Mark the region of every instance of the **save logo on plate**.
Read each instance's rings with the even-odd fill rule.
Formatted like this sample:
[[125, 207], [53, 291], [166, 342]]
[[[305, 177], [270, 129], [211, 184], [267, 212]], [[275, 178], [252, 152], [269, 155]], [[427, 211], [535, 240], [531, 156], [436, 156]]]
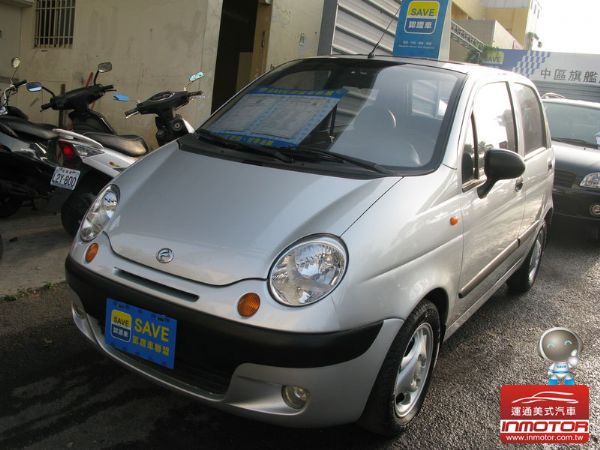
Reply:
[[121, 311], [116, 310], [112, 310], [111, 315], [111, 326], [110, 333], [115, 339], [119, 339], [128, 342], [131, 340], [131, 328], [132, 320], [131, 315]]
[[106, 304], [106, 315], [105, 338], [106, 342], [119, 350], [145, 359], [157, 364], [170, 368], [174, 368], [174, 358], [177, 323], [175, 319], [109, 298]]
[[405, 33], [427, 34], [433, 34], [436, 28], [440, 9], [440, 3], [437, 1], [413, 1], [409, 3], [404, 28]]

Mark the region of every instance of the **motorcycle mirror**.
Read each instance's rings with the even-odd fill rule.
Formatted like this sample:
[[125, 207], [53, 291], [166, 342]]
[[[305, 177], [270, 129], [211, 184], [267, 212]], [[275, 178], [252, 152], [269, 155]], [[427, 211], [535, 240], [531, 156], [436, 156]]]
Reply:
[[117, 101], [123, 102], [127, 102], [129, 101], [129, 97], [128, 96], [124, 94], [116, 93], [117, 94], [113, 94], [113, 98]]
[[30, 92], [38, 92], [42, 91], [43, 87], [43, 85], [39, 82], [28, 82], [26, 85], [26, 89]]
[[18, 57], [13, 57], [11, 60], [11, 64], [12, 68], [16, 69], [20, 66], [21, 62], [20, 58]]
[[97, 69], [99, 73], [104, 73], [108, 72], [112, 70], [112, 63], [110, 62], [104, 62], [99, 64]]
[[201, 71], [190, 76], [189, 79], [190, 82], [193, 82], [203, 77], [204, 75], [205, 74]]

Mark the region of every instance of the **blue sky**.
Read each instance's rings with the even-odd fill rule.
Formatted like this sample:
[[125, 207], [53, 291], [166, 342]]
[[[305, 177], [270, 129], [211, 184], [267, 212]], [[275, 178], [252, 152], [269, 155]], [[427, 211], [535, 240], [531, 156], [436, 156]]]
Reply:
[[600, 54], [600, 0], [541, 0], [542, 12], [538, 29], [538, 34], [543, 44], [542, 50], [548, 51], [586, 53]]

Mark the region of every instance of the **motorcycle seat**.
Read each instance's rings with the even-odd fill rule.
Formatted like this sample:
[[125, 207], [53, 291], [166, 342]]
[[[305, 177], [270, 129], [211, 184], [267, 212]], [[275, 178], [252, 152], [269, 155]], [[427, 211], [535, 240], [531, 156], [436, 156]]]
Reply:
[[57, 134], [52, 131], [52, 128], [56, 128], [55, 126], [47, 124], [36, 124], [20, 118], [12, 116], [0, 116], [0, 122], [7, 126], [16, 133], [25, 135], [44, 140], [48, 140], [57, 138]]
[[131, 157], [137, 157], [145, 155], [148, 151], [148, 147], [144, 140], [140, 136], [132, 135], [115, 135], [107, 133], [95, 132], [85, 132], [84, 135], [98, 142], [102, 145]]

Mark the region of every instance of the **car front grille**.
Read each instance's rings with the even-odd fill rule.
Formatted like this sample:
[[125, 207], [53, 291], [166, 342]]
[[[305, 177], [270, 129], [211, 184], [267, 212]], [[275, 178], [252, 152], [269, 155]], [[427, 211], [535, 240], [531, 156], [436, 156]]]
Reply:
[[555, 172], [554, 184], [558, 186], [568, 187], [572, 186], [575, 180], [576, 175], [572, 172], [557, 170]]

